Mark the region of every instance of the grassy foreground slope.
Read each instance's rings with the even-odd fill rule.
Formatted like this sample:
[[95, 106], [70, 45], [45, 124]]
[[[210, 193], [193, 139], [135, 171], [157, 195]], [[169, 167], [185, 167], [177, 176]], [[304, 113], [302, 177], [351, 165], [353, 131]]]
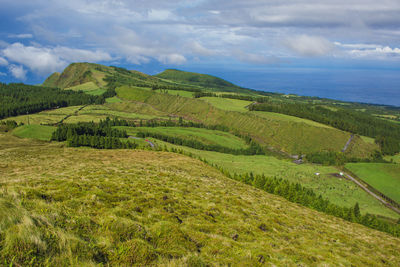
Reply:
[[[278, 159], [272, 156], [258, 155], [233, 155], [210, 151], [199, 150], [188, 147], [170, 144], [153, 138], [149, 138], [156, 146], [180, 149], [199, 158], [206, 159], [208, 163], [216, 165], [233, 174], [242, 174], [251, 173], [260, 175], [264, 174], [268, 177], [274, 177], [283, 179], [295, 183], [299, 183], [319, 194], [333, 203], [343, 207], [353, 207], [358, 202], [362, 214], [373, 214], [389, 218], [395, 222], [399, 219], [399, 215], [384, 205], [359, 187], [354, 183], [348, 180], [334, 176], [334, 174], [338, 174], [339, 170], [332, 166], [324, 166], [313, 164], [304, 163], [299, 165], [294, 163], [290, 160]], [[318, 173], [321, 175], [314, 175]]]
[[398, 266], [400, 262], [400, 239], [354, 224], [304, 208], [262, 191], [227, 178], [204, 163], [181, 155], [159, 152], [119, 150], [105, 151], [86, 149], [75, 149], [17, 139], [7, 135], [0, 135], [0, 155], [2, 159], [0, 167], [0, 258], [2, 263], [20, 265], [94, 265], [98, 264], [125, 265], [158, 265], [181, 266], [227, 265], [256, 266], [265, 263], [290, 266], [307, 265], [379, 265]]
[[[278, 120], [264, 118], [251, 113], [247, 113], [221, 110], [206, 102], [201, 100], [193, 99], [166, 94], [162, 94], [127, 86], [123, 86], [116, 89], [118, 96], [123, 99], [142, 102], [150, 105], [154, 108], [166, 113], [182, 116], [190, 120], [200, 121], [206, 124], [221, 124], [229, 127], [244, 134], [249, 134], [263, 145], [276, 148], [291, 154], [306, 153], [324, 150], [340, 151], [350, 136], [350, 134], [336, 129], [320, 127], [316, 127], [308, 124], [291, 121]], [[367, 143], [359, 139], [357, 146], [357, 156], [364, 155], [369, 155], [376, 146]]]

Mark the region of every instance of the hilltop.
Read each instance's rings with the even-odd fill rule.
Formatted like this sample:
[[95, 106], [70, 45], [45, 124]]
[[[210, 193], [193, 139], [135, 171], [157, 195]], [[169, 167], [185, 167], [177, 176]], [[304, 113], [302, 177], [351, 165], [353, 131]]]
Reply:
[[190, 85], [194, 85], [205, 88], [206, 90], [215, 91], [229, 92], [244, 93], [250, 93], [250, 90], [240, 87], [220, 78], [211, 75], [189, 72], [173, 69], [168, 69], [154, 76], [156, 77], [184, 84]]

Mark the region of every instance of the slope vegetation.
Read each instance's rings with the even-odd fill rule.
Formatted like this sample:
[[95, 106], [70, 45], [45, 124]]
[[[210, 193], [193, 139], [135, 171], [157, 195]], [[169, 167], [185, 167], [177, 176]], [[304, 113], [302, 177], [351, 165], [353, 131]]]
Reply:
[[[138, 88], [123, 86], [116, 89], [119, 97], [126, 100], [132, 100], [146, 103], [159, 110], [167, 113], [185, 117], [187, 119], [201, 122], [211, 125], [220, 124], [245, 134], [249, 134], [266, 147], [271, 147], [292, 154], [308, 153], [323, 150], [340, 151], [349, 138], [350, 134], [333, 128], [325, 127], [317, 127], [304, 123], [292, 121], [277, 120], [272, 118], [261, 117], [256, 114], [221, 110], [204, 101], [165, 94], [156, 93]], [[360, 139], [359, 140], [357, 153], [368, 155], [376, 146], [368, 144]]]
[[140, 265], [200, 266], [213, 265], [229, 265], [252, 266], [267, 264], [291, 266], [306, 265], [381, 265], [396, 266], [400, 264], [399, 239], [376, 231], [307, 209], [265, 192], [227, 178], [212, 168], [196, 160], [180, 155], [162, 152], [120, 150], [104, 151], [88, 149], [68, 149], [55, 145], [17, 139], [7, 135], [0, 135], [0, 155], [2, 159], [0, 167], [0, 261], [6, 265], [24, 266], [29, 265]]
[[173, 69], [168, 69], [154, 76], [160, 78], [165, 79], [179, 83], [191, 85], [196, 85], [200, 87], [206, 88], [213, 91], [232, 92], [237, 92], [248, 93], [251, 91], [244, 88], [240, 87], [220, 78], [211, 75], [189, 72]]

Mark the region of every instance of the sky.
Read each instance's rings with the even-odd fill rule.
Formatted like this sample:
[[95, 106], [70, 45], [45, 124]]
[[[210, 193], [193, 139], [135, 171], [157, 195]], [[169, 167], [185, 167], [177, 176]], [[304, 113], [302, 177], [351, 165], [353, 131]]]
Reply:
[[191, 1], [137, 0], [130, 1], [120, 0], [86, 0], [50, 1], [0, 0], [0, 82], [41, 83], [52, 72], [61, 71], [72, 62], [90, 62], [120, 66], [153, 74], [168, 68], [197, 71], [231, 77], [233, 71], [240, 84], [246, 84], [246, 74], [241, 80], [241, 70], [260, 72], [270, 69], [355, 69], [400, 70], [400, 0], [288, 0], [284, 1], [272, 0], [195, 0]]

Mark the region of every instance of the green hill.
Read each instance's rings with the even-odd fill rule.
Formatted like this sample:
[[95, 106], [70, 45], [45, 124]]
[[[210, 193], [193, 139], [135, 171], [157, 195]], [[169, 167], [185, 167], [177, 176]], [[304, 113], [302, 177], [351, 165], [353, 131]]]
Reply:
[[260, 266], [265, 265], [288, 266], [400, 266], [400, 239], [374, 230], [308, 209], [242, 183], [229, 179], [213, 168], [197, 160], [173, 153], [132, 150], [104, 150], [64, 148], [59, 145], [20, 139], [4, 134], [0, 136], [0, 153], [2, 160], [0, 164], [0, 262], [6, 266], [99, 266]]
[[240, 87], [220, 78], [211, 75], [189, 72], [173, 69], [168, 69], [156, 75], [156, 77], [184, 84], [190, 85], [194, 85], [208, 89], [214, 91], [233, 92], [250, 93], [250, 91], [244, 88]]
[[[154, 108], [163, 112], [177, 116], [182, 116], [189, 120], [198, 121], [211, 125], [220, 124], [226, 126], [243, 134], [249, 134], [264, 146], [285, 152], [291, 154], [307, 153], [324, 150], [333, 151], [340, 151], [346, 143], [350, 136], [350, 134], [334, 128], [314, 126], [306, 123], [279, 119], [272, 117], [262, 117], [251, 112], [244, 113], [219, 109], [208, 103], [201, 100], [182, 97], [166, 94], [162, 94], [137, 88], [124, 86], [117, 88], [117, 93], [120, 98], [127, 100], [132, 100], [142, 102], [150, 105]], [[350, 150], [353, 156], [368, 156], [377, 146], [365, 142], [360, 138], [356, 138], [357, 149]]]

